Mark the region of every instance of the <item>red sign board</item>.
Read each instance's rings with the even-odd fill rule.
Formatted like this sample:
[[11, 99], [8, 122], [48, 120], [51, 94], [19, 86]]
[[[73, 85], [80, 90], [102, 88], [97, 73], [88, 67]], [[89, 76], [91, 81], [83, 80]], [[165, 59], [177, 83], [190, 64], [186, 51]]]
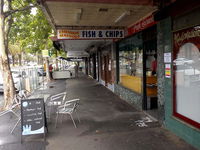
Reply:
[[151, 15], [147, 17], [138, 22], [129, 28], [128, 29], [128, 35], [131, 35], [138, 32], [143, 30], [147, 28], [152, 26], [158, 22], [154, 21], [154, 19], [153, 15]]

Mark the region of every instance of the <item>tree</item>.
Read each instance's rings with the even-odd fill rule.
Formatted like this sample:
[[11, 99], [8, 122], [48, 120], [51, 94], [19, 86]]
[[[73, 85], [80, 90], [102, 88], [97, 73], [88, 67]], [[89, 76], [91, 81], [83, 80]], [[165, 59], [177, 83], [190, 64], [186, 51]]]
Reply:
[[19, 12], [14, 14], [13, 16], [13, 20], [15, 20], [12, 24], [12, 26], [9, 35], [10, 42], [13, 44], [15, 43], [19, 43], [20, 47], [23, 51], [25, 53], [30, 53], [34, 55], [41, 56], [41, 50], [45, 49], [49, 48], [48, 49], [52, 48], [52, 42], [50, 45], [46, 43], [48, 43], [51, 42], [49, 38], [53, 31], [40, 8], [34, 8], [34, 13], [32, 13], [32, 11]]
[[1, 64], [0, 68], [2, 71], [4, 82], [3, 81], [4, 87], [4, 107], [5, 109], [9, 107], [12, 103], [14, 97], [15, 91], [14, 85], [10, 68], [8, 56], [8, 36], [13, 20], [12, 16], [14, 13], [24, 11], [36, 6], [36, 4], [34, 0], [0, 0], [0, 66]]
[[[12, 63], [14, 67], [15, 63], [15, 60], [18, 59], [19, 60], [19, 64], [21, 67], [21, 60], [22, 50], [18, 44], [14, 44], [14, 45], [9, 44], [8, 46], [9, 54], [10, 54], [12, 58]], [[18, 58], [16, 58], [17, 55]]]

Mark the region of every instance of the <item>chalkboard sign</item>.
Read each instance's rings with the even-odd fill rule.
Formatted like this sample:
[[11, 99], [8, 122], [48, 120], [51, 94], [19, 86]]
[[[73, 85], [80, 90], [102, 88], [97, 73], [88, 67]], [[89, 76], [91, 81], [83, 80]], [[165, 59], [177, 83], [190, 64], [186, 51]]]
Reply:
[[41, 134], [45, 134], [45, 123], [46, 119], [45, 116], [44, 103], [44, 99], [42, 98], [38, 99], [28, 99], [22, 100], [21, 105], [21, 121], [22, 135], [26, 135]]

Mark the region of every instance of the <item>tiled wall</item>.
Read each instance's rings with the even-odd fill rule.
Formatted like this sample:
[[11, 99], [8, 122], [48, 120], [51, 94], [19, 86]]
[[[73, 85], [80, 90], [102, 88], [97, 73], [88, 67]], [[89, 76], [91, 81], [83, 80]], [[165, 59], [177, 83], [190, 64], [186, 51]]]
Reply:
[[[157, 25], [157, 73], [157, 81], [158, 99], [158, 120], [162, 122], [164, 121], [164, 103], [165, 105], [164, 98], [164, 85], [165, 83], [163, 82], [165, 78], [164, 57], [164, 52], [168, 50], [169, 51], [171, 51], [171, 49], [170, 45], [165, 45], [165, 42], [167, 42], [163, 40], [166, 36], [166, 34], [161, 31], [165, 30], [167, 30], [162, 28], [167, 28], [167, 26], [165, 26], [165, 22], [159, 22]], [[170, 39], [169, 36], [168, 38]]]
[[142, 95], [140, 94], [138, 94], [118, 84], [116, 84], [115, 83], [114, 92], [118, 95], [123, 99], [127, 101], [127, 102], [132, 104], [136, 106], [138, 109], [142, 109]]

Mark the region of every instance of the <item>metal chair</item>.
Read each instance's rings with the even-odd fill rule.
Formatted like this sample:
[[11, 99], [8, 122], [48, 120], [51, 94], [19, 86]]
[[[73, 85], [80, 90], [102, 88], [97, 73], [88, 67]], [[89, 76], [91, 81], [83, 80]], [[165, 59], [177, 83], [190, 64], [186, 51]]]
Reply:
[[[57, 108], [57, 112], [55, 113], [57, 113], [55, 127], [56, 129], [59, 114], [63, 115], [62, 116], [62, 119], [64, 114], [65, 114], [70, 116], [75, 128], [77, 128], [77, 126], [73, 118], [72, 114], [75, 112], [77, 116], [79, 123], [80, 121], [80, 119], [78, 115], [76, 109], [77, 111], [77, 107], [79, 104], [80, 99], [74, 99], [67, 101], [63, 104], [65, 105], [62, 105]], [[61, 121], [62, 123], [62, 120]]]
[[13, 102], [14, 103], [10, 106], [11, 107], [6, 110], [0, 113], [0, 117], [9, 113], [10, 113], [14, 114], [17, 118], [18, 119], [16, 123], [12, 129], [11, 132], [12, 134], [14, 130], [20, 121], [21, 119], [21, 114], [19, 113], [21, 113], [19, 109], [20, 109], [21, 102], [21, 98], [20, 100], [17, 94], [14, 96]]
[[27, 98], [27, 97], [31, 96], [32, 93], [30, 91], [26, 90], [20, 90], [18, 94], [17, 93], [18, 98], [23, 99]]
[[51, 110], [52, 108], [50, 107], [55, 106], [59, 106], [63, 104], [64, 104], [64, 103], [66, 99], [67, 92], [64, 92], [54, 95], [51, 96], [49, 102], [48, 101], [49, 111], [49, 120], [51, 116]]
[[10, 113], [14, 114], [17, 118], [17, 121], [11, 131], [11, 135], [21, 120], [21, 113], [20, 108], [21, 104], [21, 100], [27, 98], [29, 96], [30, 96], [31, 93], [29, 91], [25, 90], [20, 90], [18, 94], [15, 94], [12, 105], [6, 110], [0, 113], [0, 117], [9, 113]]
[[6, 114], [11, 112], [12, 113], [16, 116], [18, 117], [18, 115], [14, 110], [18, 107], [19, 109], [20, 105], [20, 102], [16, 99], [18, 99], [17, 96], [18, 95], [15, 95], [13, 100], [13, 104], [10, 106], [11, 107], [6, 110], [1, 112], [0, 115], [1, 116], [2, 116]]

